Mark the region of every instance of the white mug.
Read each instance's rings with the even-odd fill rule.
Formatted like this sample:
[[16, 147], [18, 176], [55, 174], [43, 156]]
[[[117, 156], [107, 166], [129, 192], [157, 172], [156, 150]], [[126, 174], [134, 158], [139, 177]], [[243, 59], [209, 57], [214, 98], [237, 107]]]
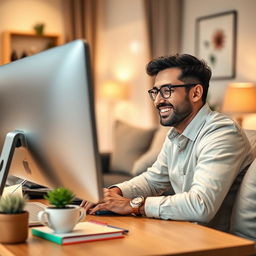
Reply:
[[66, 233], [71, 232], [77, 223], [81, 221], [85, 217], [86, 213], [84, 209], [76, 205], [68, 205], [69, 208], [64, 208], [60, 209], [53, 207], [49, 207], [44, 210], [39, 212], [38, 214], [38, 218], [39, 220], [42, 224], [47, 226], [52, 229], [57, 233]]

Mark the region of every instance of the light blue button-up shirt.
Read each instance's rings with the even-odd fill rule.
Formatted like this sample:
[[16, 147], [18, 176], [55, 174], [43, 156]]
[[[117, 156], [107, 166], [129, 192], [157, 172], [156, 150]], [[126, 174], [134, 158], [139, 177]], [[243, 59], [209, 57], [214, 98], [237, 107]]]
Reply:
[[[232, 203], [241, 178], [248, 167], [253, 160], [253, 156], [251, 147], [246, 136], [233, 120], [222, 114], [210, 110], [209, 106], [205, 104], [185, 129], [181, 135], [172, 127], [166, 137], [165, 141], [156, 161], [147, 171], [129, 181], [117, 185], [121, 190], [124, 197], [131, 198], [141, 195], [146, 196], [145, 207], [145, 216], [166, 219], [194, 221], [204, 223], [210, 222], [214, 217], [219, 209], [224, 207], [231, 209], [221, 210], [221, 214], [217, 214], [219, 221], [213, 220], [214, 224], [220, 229], [225, 230], [229, 228], [228, 220], [230, 216]], [[176, 194], [168, 196], [158, 196], [172, 187]]]

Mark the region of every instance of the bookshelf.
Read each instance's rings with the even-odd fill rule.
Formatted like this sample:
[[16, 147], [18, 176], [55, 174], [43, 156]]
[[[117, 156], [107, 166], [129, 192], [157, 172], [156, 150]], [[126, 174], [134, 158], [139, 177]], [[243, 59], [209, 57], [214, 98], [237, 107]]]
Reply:
[[15, 59], [35, 54], [48, 48], [60, 45], [64, 42], [60, 34], [51, 34], [47, 33], [42, 35], [38, 35], [33, 32], [6, 31], [4, 31], [2, 35], [2, 57], [1, 64], [5, 64], [10, 62]]

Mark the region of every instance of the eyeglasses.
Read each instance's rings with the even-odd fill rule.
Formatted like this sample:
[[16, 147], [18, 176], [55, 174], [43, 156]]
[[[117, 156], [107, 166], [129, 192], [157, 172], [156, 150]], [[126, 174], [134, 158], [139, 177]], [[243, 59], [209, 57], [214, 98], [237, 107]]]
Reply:
[[160, 92], [161, 97], [165, 99], [168, 99], [171, 95], [173, 91], [172, 88], [181, 87], [192, 87], [198, 84], [185, 84], [179, 85], [165, 84], [167, 85], [163, 85], [158, 89], [157, 87], [151, 88], [153, 89], [148, 90], [149, 95], [152, 100], [155, 101], [156, 98], [159, 92]]

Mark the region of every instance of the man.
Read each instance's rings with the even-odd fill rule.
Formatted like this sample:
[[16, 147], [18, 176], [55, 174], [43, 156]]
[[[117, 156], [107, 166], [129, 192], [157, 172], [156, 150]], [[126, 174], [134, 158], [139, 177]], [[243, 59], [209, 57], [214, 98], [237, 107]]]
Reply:
[[[165, 219], [193, 221], [202, 223], [225, 231], [229, 230], [229, 219], [236, 191], [245, 172], [253, 159], [250, 145], [246, 137], [239, 127], [230, 119], [222, 114], [211, 111], [206, 102], [207, 93], [211, 76], [211, 70], [205, 63], [190, 55], [185, 54], [166, 57], [160, 57], [150, 62], [147, 66], [147, 72], [150, 76], [154, 76], [154, 87], [148, 91], [160, 116], [161, 125], [172, 127], [167, 135], [161, 151], [152, 167], [140, 175], [128, 181], [104, 190], [104, 199], [95, 206], [87, 202], [82, 203], [86, 210], [92, 214], [99, 210], [109, 210], [121, 214], [132, 214]], [[171, 186], [176, 194], [170, 195], [161, 195], [166, 191], [170, 189]]]

